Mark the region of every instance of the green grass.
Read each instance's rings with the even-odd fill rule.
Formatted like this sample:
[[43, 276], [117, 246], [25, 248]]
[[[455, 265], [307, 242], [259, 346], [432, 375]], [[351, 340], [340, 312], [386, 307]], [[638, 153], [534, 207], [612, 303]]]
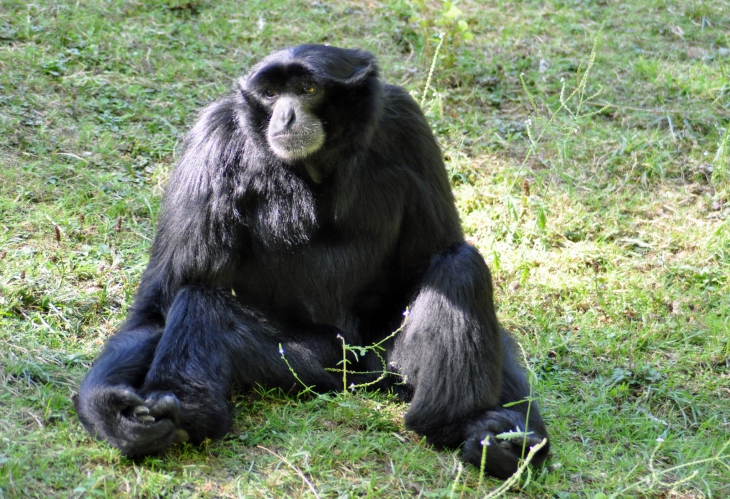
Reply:
[[[458, 6], [473, 38], [437, 60], [425, 108], [444, 151], [465, 229], [493, 269], [501, 318], [523, 346], [554, 444], [549, 467], [525, 477], [507, 496], [565, 498], [602, 497], [697, 498], [730, 497], [730, 399], [730, 4], [729, 0], [461, 1]], [[297, 399], [270, 391], [235, 397], [236, 421], [229, 437], [200, 447], [180, 446], [163, 456], [135, 463], [91, 439], [78, 423], [70, 400], [100, 348], [124, 316], [146, 260], [162, 190], [185, 133], [201, 107], [227, 91], [233, 80], [266, 53], [288, 45], [311, 41], [367, 49], [378, 54], [385, 80], [405, 86], [420, 98], [428, 74], [433, 31], [443, 12], [438, 2], [163, 1], [139, 0], [35, 1], [3, 0], [0, 10], [0, 497], [313, 497], [311, 485], [320, 497], [483, 497], [501, 484], [459, 464], [456, 452], [436, 452], [402, 426], [405, 405], [385, 394], [356, 394]], [[426, 31], [410, 19], [425, 19]]]

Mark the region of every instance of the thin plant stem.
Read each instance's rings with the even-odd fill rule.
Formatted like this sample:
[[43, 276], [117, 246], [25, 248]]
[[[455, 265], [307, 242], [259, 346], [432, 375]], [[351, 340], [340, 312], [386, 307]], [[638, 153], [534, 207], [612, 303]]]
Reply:
[[438, 55], [444, 41], [445, 35], [444, 33], [440, 33], [439, 38], [439, 42], [435, 50], [430, 67], [428, 75], [425, 86], [423, 90], [420, 105], [423, 109], [425, 102], [426, 98], [431, 82], [432, 78], [435, 68]]
[[304, 482], [310, 489], [314, 496], [318, 499], [321, 499], [312, 483], [306, 477], [303, 472], [286, 459], [273, 451], [263, 446], [257, 445], [257, 447], [268, 452], [276, 457], [292, 469]]

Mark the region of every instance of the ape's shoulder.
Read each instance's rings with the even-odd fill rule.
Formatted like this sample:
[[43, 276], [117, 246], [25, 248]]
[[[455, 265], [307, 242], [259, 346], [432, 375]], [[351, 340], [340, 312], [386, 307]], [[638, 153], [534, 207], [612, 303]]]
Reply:
[[373, 146], [388, 157], [393, 166], [404, 167], [420, 176], [427, 176], [429, 184], [443, 184], [446, 178], [441, 151], [436, 139], [419, 105], [406, 89], [398, 86], [383, 84], [383, 111], [381, 120]]
[[382, 86], [383, 90], [384, 107], [387, 115], [397, 113], [401, 119], [411, 114], [425, 120], [422, 110], [418, 104], [408, 91], [404, 88], [396, 85], [384, 83]]
[[216, 134], [231, 135], [239, 128], [238, 122], [239, 120], [238, 115], [245, 106], [241, 99], [237, 97], [234, 93], [230, 94], [211, 103], [204, 108], [199, 114], [195, 124], [191, 130], [187, 140], [193, 141], [197, 138], [201, 138]]

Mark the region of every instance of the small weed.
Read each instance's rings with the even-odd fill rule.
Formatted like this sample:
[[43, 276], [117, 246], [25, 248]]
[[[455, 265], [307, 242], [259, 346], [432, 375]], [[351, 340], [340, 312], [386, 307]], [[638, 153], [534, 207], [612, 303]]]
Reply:
[[424, 55], [426, 62], [436, 59], [443, 45], [443, 55], [439, 62], [443, 68], [450, 69], [454, 67], [458, 49], [460, 49], [464, 43], [474, 39], [474, 35], [470, 30], [464, 12], [457, 6], [458, 2], [444, 0], [438, 8], [433, 7], [430, 2], [423, 0], [415, 0], [414, 14], [409, 18], [409, 22], [415, 23], [421, 32], [424, 45]]

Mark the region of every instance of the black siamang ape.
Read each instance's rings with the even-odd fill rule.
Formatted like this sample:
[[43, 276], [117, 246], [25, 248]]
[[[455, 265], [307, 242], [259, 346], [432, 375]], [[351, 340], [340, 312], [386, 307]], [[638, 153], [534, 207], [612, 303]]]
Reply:
[[[500, 478], [513, 474], [523, 453], [523, 439], [494, 439], [495, 435], [512, 430], [527, 431], [527, 448], [548, 435], [535, 403], [526, 402], [530, 389], [515, 356], [513, 341], [500, 328], [495, 312], [490, 271], [476, 249], [465, 242], [439, 148], [417, 103], [401, 88], [380, 82], [374, 57], [367, 52], [304, 44], [269, 55], [238, 82], [231, 94], [205, 108], [185, 143], [183, 154], [169, 181], [150, 257], [128, 319], [108, 342], [81, 387], [76, 410], [87, 431], [133, 457], [157, 453], [178, 442], [223, 437], [232, 425], [229, 401], [233, 388], [259, 385], [289, 389], [302, 387], [280, 355], [279, 344], [300, 381], [321, 391], [342, 389], [342, 374], [334, 371], [342, 357], [341, 337], [350, 345], [369, 345], [388, 337], [400, 327], [405, 309], [410, 312], [402, 330], [386, 342], [389, 375], [376, 386], [392, 389], [411, 404], [404, 423], [436, 446], [461, 447], [465, 460], [480, 466], [483, 441], [487, 442], [486, 472]], [[377, 379], [384, 366], [373, 354], [358, 358], [349, 379], [358, 384]], [[544, 461], [547, 446], [534, 459]]]

